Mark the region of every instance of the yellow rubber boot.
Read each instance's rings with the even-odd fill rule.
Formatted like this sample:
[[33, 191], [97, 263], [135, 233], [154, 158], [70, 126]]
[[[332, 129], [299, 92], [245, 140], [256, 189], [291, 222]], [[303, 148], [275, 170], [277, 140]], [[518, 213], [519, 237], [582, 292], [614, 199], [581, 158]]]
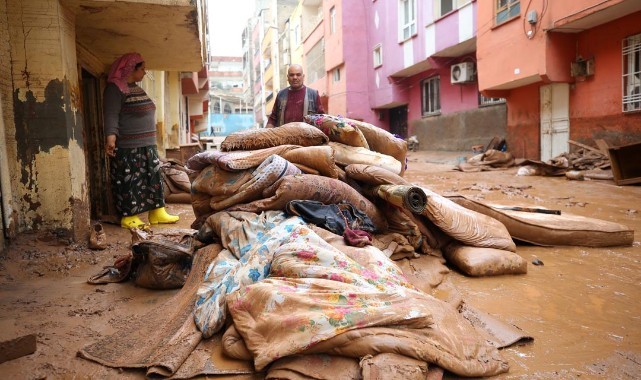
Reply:
[[140, 228], [140, 229], [144, 228], [145, 224], [137, 215], [133, 215], [135, 216], [126, 216], [121, 218], [121, 227], [124, 228], [128, 229], [135, 228]]
[[164, 207], [162, 207], [149, 211], [149, 222], [152, 224], [160, 224], [158, 223], [165, 224], [176, 223], [179, 219], [179, 215], [172, 215], [167, 213]]

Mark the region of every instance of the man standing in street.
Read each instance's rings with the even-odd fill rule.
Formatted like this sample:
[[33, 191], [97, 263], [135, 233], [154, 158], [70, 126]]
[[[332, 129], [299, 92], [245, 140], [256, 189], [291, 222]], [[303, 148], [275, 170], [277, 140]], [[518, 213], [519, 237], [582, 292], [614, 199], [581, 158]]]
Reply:
[[302, 66], [298, 64], [292, 64], [288, 70], [287, 78], [290, 86], [279, 91], [266, 127], [269, 128], [277, 127], [290, 122], [303, 122], [303, 116], [310, 114], [319, 114], [326, 113], [321, 103], [318, 91], [304, 85], [304, 75]]

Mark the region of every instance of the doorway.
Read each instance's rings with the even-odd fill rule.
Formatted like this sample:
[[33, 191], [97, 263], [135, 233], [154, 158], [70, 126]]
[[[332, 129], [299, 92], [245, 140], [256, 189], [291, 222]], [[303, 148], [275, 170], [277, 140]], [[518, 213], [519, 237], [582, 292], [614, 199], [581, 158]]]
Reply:
[[399, 136], [404, 139], [407, 139], [407, 131], [408, 117], [407, 106], [406, 105], [394, 108], [389, 110], [390, 124], [390, 131], [391, 133]]
[[109, 164], [104, 149], [104, 126], [102, 120], [102, 113], [100, 87], [100, 82], [98, 78], [87, 70], [81, 69], [81, 78], [83, 113], [85, 145], [85, 155], [88, 184], [88, 196], [91, 208], [91, 219], [112, 222], [117, 221], [117, 216], [113, 205], [111, 189], [109, 179]]
[[563, 153], [568, 152], [569, 136], [569, 84], [562, 83], [546, 85], [540, 88], [540, 118], [541, 160], [545, 162]]

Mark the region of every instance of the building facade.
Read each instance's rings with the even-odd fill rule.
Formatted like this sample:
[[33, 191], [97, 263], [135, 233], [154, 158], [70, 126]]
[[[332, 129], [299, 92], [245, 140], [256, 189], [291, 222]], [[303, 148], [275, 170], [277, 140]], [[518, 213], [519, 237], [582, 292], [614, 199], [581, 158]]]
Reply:
[[0, 179], [2, 195], [2, 244], [21, 232], [39, 229], [50, 229], [73, 240], [85, 239], [89, 233], [90, 219], [109, 215], [110, 201], [102, 117], [102, 93], [110, 65], [119, 55], [137, 50], [144, 57], [149, 74], [142, 85], [156, 103], [159, 151], [173, 143], [179, 144], [184, 131], [190, 129], [189, 114], [181, 86], [181, 72], [200, 72], [206, 56], [206, 7], [203, 1], [182, 0], [81, 2], [76, 0], [10, 0], [0, 3], [0, 101], [2, 113], [0, 135]]
[[615, 0], [611, 1], [587, 0], [566, 2], [537, 0], [529, 2], [511, 0], [503, 2], [479, 2], [477, 53], [480, 90], [489, 97], [504, 97], [507, 101], [507, 139], [511, 151], [518, 157], [547, 160], [569, 150], [570, 140], [596, 147], [595, 141], [600, 139], [613, 146], [641, 142], [641, 22], [641, 2], [633, 0]]
[[[303, 64], [306, 76], [306, 84], [318, 90], [327, 112], [371, 123], [405, 138], [416, 134], [424, 149], [467, 150], [473, 145], [487, 143], [495, 136], [504, 136], [506, 128], [506, 108], [502, 100], [483, 98], [479, 92], [476, 65], [476, 28], [477, 2], [472, 0], [441, 0], [429, 1], [407, 0], [382, 0], [362, 2], [343, 0], [300, 0], [288, 20], [281, 34], [286, 40], [283, 61]], [[461, 69], [466, 72], [452, 80], [453, 69], [457, 76]]]

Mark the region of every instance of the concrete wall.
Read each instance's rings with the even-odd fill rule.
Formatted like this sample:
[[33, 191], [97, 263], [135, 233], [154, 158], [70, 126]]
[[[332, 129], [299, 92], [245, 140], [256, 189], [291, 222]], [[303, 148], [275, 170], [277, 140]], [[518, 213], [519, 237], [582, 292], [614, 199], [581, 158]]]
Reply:
[[462, 111], [440, 116], [414, 120], [410, 121], [410, 130], [419, 138], [421, 150], [466, 151], [471, 151], [471, 146], [479, 144], [487, 145], [494, 136], [504, 137], [506, 133], [506, 105], [496, 105], [467, 111]]
[[[59, 5], [58, 0], [37, 0], [26, 2], [18, 0], [7, 0], [6, 17], [0, 21], [6, 25], [8, 43], [3, 42], [3, 55], [10, 58], [11, 65], [7, 81], [0, 84], [3, 99], [11, 99], [3, 108], [8, 157], [16, 157], [15, 161], [10, 160], [9, 173], [11, 180], [11, 201], [14, 206], [11, 217], [16, 224], [15, 232], [40, 228], [59, 229], [66, 232], [70, 238], [79, 239], [87, 235], [89, 223], [85, 159], [84, 152], [82, 110], [76, 61], [75, 15]], [[4, 71], [9, 65], [2, 64]]]
[[594, 58], [595, 64], [595, 72], [593, 76], [578, 79], [571, 88], [570, 95], [570, 138], [594, 146], [593, 139], [603, 139], [611, 145], [623, 145], [641, 142], [641, 112], [627, 113], [622, 113], [622, 40], [628, 36], [641, 33], [641, 27], [639, 23], [641, 19], [641, 11], [579, 34], [576, 42], [577, 54], [585, 58]]
[[540, 159], [540, 100], [539, 95], [541, 84], [533, 84], [511, 90], [506, 98], [508, 111], [507, 120], [507, 135], [506, 139], [511, 153], [517, 158]]

